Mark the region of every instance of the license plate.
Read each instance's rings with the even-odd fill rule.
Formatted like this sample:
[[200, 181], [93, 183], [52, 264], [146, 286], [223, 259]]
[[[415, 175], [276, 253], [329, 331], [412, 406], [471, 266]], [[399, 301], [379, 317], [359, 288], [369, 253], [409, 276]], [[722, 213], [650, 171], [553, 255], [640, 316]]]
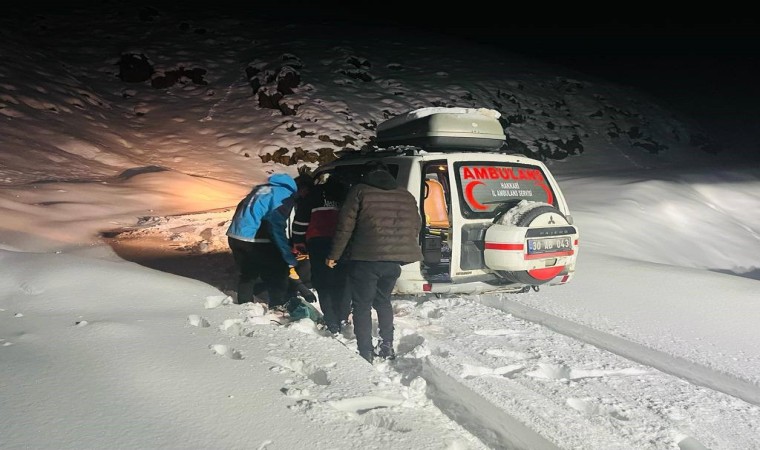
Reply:
[[569, 237], [558, 237], [554, 238], [532, 239], [528, 239], [528, 254], [538, 254], [560, 252], [568, 251], [572, 249], [571, 238]]

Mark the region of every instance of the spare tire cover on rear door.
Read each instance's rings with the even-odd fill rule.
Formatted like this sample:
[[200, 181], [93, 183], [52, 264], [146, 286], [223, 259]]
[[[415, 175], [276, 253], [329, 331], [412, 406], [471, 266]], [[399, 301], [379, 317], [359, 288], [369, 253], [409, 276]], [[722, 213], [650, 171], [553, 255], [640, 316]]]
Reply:
[[[531, 228], [541, 229], [543, 230], [557, 228], [569, 233], [562, 233], [571, 239], [576, 230], [569, 223], [565, 215], [555, 207], [547, 203], [520, 201], [504, 205], [503, 210], [499, 211], [494, 219], [494, 226], [510, 227], [516, 230], [521, 228], [522, 232], [516, 235], [524, 245], [519, 246], [520, 259], [524, 259], [524, 254], [527, 250], [528, 238]], [[555, 265], [521, 269], [515, 266], [513, 270], [495, 270], [499, 276], [513, 282], [528, 285], [538, 285], [546, 283], [562, 272], [565, 268], [562, 258], [558, 258]], [[495, 244], [493, 248], [498, 248], [499, 244]], [[547, 254], [547, 258], [553, 256]]]

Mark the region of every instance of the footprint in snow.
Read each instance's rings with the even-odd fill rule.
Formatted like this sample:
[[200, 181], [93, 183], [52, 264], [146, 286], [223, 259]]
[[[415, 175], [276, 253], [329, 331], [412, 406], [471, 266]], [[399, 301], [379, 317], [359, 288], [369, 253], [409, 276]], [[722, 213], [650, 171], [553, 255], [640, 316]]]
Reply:
[[268, 446], [272, 444], [274, 442], [271, 440], [266, 440], [262, 442], [257, 449], [258, 450], [265, 450]]
[[432, 305], [424, 305], [419, 308], [417, 312], [419, 316], [426, 318], [432, 319], [436, 319], [441, 318], [444, 310], [441, 308], [436, 307]]
[[558, 365], [543, 363], [538, 363], [537, 369], [526, 373], [526, 375], [536, 378], [555, 380], [567, 380], [572, 379], [570, 368], [564, 365]]
[[192, 326], [201, 327], [203, 328], [210, 327], [210, 323], [206, 319], [201, 316], [197, 315], [189, 315], [188, 318], [188, 324]]
[[490, 356], [505, 358], [509, 358], [518, 360], [533, 359], [538, 357], [538, 356], [523, 352], [513, 350], [505, 348], [492, 348], [484, 350], [484, 353]]
[[316, 384], [325, 386], [330, 384], [326, 371], [308, 362], [298, 359], [287, 359], [271, 356], [266, 358], [266, 360], [276, 364], [278, 366], [292, 371], [309, 379]]
[[524, 332], [507, 329], [487, 329], [485, 330], [476, 330], [473, 334], [484, 336], [511, 336], [524, 334]]
[[608, 416], [617, 420], [626, 421], [630, 419], [621, 411], [621, 409], [614, 406], [604, 405], [597, 401], [591, 398], [568, 398], [565, 403], [572, 408], [588, 417], [597, 416]]
[[268, 308], [264, 303], [258, 302], [249, 302], [244, 305], [245, 312], [247, 317], [261, 317], [267, 314]]
[[398, 419], [387, 412], [378, 409], [374, 409], [361, 416], [365, 425], [373, 426], [379, 428], [383, 428], [395, 432], [407, 433], [411, 431], [415, 428], [415, 424], [411, 424], [405, 425], [400, 423]]
[[460, 376], [463, 378], [471, 378], [487, 376], [494, 377], [500, 377], [511, 378], [515, 374], [523, 370], [525, 366], [519, 364], [504, 366], [496, 368], [492, 368], [483, 366], [478, 366], [466, 364], [462, 364], [462, 372]]
[[270, 325], [273, 321], [281, 324], [283, 318], [271, 312], [265, 304], [258, 302], [252, 302], [250, 303], [246, 303], [244, 307], [245, 313], [245, 322], [252, 325]]
[[218, 355], [223, 356], [230, 359], [237, 360], [242, 360], [243, 358], [242, 354], [238, 351], [225, 345], [221, 344], [213, 344], [208, 347], [212, 350], [212, 352]]
[[677, 433], [676, 437], [677, 443], [679, 450], [709, 450], [709, 449], [693, 437], [681, 433]]
[[596, 370], [572, 369], [567, 366], [543, 363], [539, 363], [536, 370], [530, 372], [526, 372], [526, 375], [536, 378], [555, 380], [576, 380], [586, 378], [590, 378], [608, 376], [632, 376], [646, 374], [645, 370], [631, 368], [616, 370]]
[[404, 404], [406, 400], [401, 398], [367, 395], [369, 396], [364, 396], [331, 401], [326, 402], [332, 407], [337, 410], [345, 413], [362, 422], [366, 425], [389, 430], [395, 432], [405, 433], [414, 430], [417, 424], [413, 423], [403, 424], [390, 408], [396, 407]]
[[207, 309], [211, 309], [219, 307], [219, 306], [232, 304], [232, 300], [231, 296], [227, 295], [216, 295], [212, 296], [209, 296], [205, 298], [204, 307]]
[[299, 320], [290, 322], [288, 326], [292, 329], [307, 334], [311, 334], [317, 336], [323, 335], [317, 326], [315, 322], [308, 318], [304, 318]]
[[301, 399], [307, 397], [311, 395], [310, 391], [306, 388], [284, 387], [279, 390], [288, 397], [296, 399]]
[[42, 288], [37, 287], [33, 285], [31, 285], [25, 282], [23, 282], [19, 287], [25, 294], [32, 295], [37, 295], [42, 293], [46, 291]]
[[386, 408], [400, 405], [405, 402], [403, 398], [396, 398], [376, 396], [363, 396], [359, 397], [349, 398], [339, 400], [329, 401], [328, 404], [334, 408], [340, 411], [352, 413], [359, 415], [364, 414], [371, 410], [379, 408]]
[[397, 353], [400, 355], [412, 354], [409, 356], [418, 357], [422, 357], [425, 355], [419, 355], [421, 348], [425, 342], [424, 337], [416, 333], [411, 333], [402, 336], [399, 340], [397, 348]]
[[236, 318], [234, 319], [227, 319], [222, 322], [218, 327], [220, 331], [228, 335], [237, 336], [248, 336], [247, 331], [244, 327], [243, 319]]

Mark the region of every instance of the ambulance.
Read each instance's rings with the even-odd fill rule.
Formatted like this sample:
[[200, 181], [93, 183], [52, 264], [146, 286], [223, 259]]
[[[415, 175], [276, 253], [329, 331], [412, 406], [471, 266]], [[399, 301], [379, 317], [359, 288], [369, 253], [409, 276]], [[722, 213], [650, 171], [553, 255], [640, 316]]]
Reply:
[[419, 109], [391, 118], [377, 126], [375, 147], [367, 151], [352, 152], [315, 169], [315, 178], [325, 173], [338, 177], [348, 185], [359, 182], [363, 165], [368, 161], [380, 159], [387, 165], [400, 186], [408, 190], [417, 200], [423, 224], [419, 241], [424, 257], [422, 261], [404, 265], [393, 293], [401, 295], [443, 294], [470, 294], [494, 292], [524, 292], [544, 286], [561, 285], [570, 281], [574, 275], [579, 247], [579, 233], [558, 183], [543, 162], [521, 155], [504, 152], [506, 138], [498, 111], [490, 109], [432, 107]]

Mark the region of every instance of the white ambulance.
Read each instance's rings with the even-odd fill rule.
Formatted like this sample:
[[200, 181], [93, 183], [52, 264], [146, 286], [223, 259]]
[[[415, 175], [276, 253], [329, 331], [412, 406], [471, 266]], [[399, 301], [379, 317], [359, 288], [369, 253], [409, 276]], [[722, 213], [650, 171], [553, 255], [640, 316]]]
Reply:
[[350, 185], [359, 181], [363, 163], [380, 158], [389, 168], [399, 183], [416, 197], [423, 220], [420, 241], [424, 257], [423, 261], [405, 265], [395, 287], [395, 294], [431, 294], [503, 292], [524, 292], [545, 285], [565, 284], [573, 278], [578, 252], [579, 234], [559, 186], [543, 162], [523, 156], [502, 153], [505, 136], [498, 111], [487, 109], [433, 107], [420, 109], [389, 119], [377, 126], [377, 148], [367, 152], [354, 152], [317, 168], [314, 176], [326, 173], [338, 177]]

